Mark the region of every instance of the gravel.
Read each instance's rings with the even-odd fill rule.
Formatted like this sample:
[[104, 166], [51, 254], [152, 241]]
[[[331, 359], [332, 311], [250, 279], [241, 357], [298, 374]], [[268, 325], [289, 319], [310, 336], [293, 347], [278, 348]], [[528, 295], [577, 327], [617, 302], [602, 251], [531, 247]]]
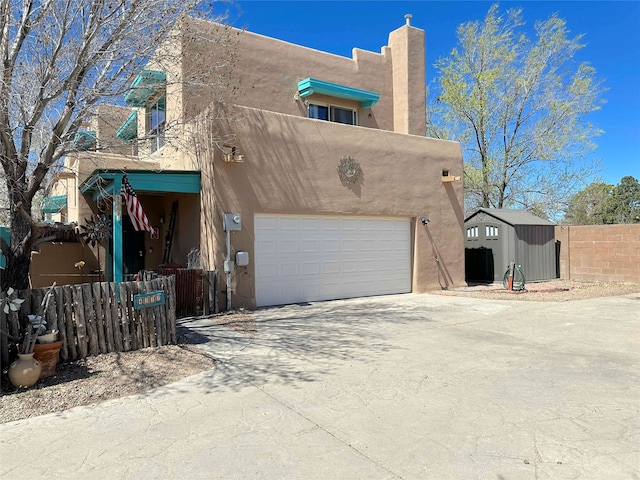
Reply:
[[[92, 404], [123, 396], [142, 393], [215, 367], [215, 360], [195, 346], [187, 343], [183, 340], [181, 344], [120, 353], [104, 354], [58, 365], [55, 376], [40, 380], [32, 389], [16, 389], [7, 382], [4, 365], [0, 401], [0, 424], [25, 418], [63, 411], [76, 406]], [[431, 292], [436, 294], [469, 296], [474, 298], [528, 301], [559, 302], [606, 296], [640, 293], [640, 283], [607, 283], [558, 281], [553, 281], [527, 284], [525, 290], [520, 292], [507, 292], [500, 284], [476, 285], [450, 290]], [[257, 327], [250, 312], [235, 312], [230, 314], [221, 314], [212, 318], [213, 323], [230, 328], [250, 337], [257, 335]]]
[[561, 302], [608, 296], [622, 295], [640, 293], [640, 283], [598, 282], [588, 282], [557, 280], [543, 282], [527, 283], [523, 291], [506, 291], [501, 284], [475, 285], [449, 290], [431, 292], [435, 294], [444, 295], [466, 296], [475, 298], [543, 302]]

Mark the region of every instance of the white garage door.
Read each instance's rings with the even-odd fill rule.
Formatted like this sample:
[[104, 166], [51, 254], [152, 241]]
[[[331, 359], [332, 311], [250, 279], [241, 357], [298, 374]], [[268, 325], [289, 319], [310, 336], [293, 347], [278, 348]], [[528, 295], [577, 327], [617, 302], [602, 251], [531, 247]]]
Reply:
[[258, 306], [275, 305], [313, 301], [399, 293], [411, 292], [411, 253], [410, 222], [408, 218], [390, 218], [278, 215], [255, 215], [255, 234], [256, 300]]

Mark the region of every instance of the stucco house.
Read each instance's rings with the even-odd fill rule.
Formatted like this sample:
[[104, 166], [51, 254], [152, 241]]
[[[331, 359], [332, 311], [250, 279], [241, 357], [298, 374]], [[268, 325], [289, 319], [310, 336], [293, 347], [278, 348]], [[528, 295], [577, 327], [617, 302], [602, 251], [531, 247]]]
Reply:
[[[71, 222], [101, 212], [113, 218], [113, 236], [103, 253], [108, 278], [118, 282], [137, 271], [168, 262], [187, 265], [189, 254], [198, 251], [200, 267], [222, 271], [222, 302], [231, 294], [231, 306], [248, 308], [338, 298], [425, 291], [464, 284], [464, 237], [462, 159], [460, 144], [426, 137], [426, 85], [425, 32], [407, 21], [391, 34], [379, 53], [353, 48], [352, 59], [199, 20], [187, 19], [178, 29], [179, 33], [137, 77], [124, 97], [127, 108], [102, 106], [98, 118], [77, 140], [86, 149], [66, 159], [68, 176], [53, 186], [51, 197], [68, 196], [64, 213]], [[135, 232], [118, 194], [125, 172], [156, 232]], [[235, 39], [224, 54], [214, 39], [222, 32]], [[223, 54], [232, 56], [222, 69], [210, 67]], [[228, 92], [222, 100], [213, 84]], [[162, 62], [167, 51], [177, 62]]]

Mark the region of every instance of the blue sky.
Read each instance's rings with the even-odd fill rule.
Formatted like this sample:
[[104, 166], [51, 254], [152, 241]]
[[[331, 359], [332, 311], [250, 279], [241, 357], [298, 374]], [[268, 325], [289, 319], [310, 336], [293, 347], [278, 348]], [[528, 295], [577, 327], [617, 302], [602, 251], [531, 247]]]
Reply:
[[[412, 25], [426, 31], [427, 53], [427, 83], [435, 79], [436, 71], [433, 65], [438, 58], [447, 55], [456, 45], [456, 29], [461, 23], [483, 19], [492, 2], [480, 1], [299, 1], [237, 0], [231, 11], [230, 23], [250, 31], [351, 58], [352, 47], [378, 52], [387, 42], [389, 32], [405, 24], [404, 13], [413, 14]], [[596, 140], [598, 147], [590, 157], [601, 161], [603, 168], [600, 179], [616, 185], [624, 175], [632, 175], [640, 180], [640, 1], [541, 1], [499, 2], [501, 11], [515, 7], [521, 7], [528, 27], [556, 12], [565, 19], [572, 34], [584, 34], [582, 41], [586, 44], [575, 60], [591, 62], [609, 89], [605, 96], [607, 102], [600, 111], [592, 114], [588, 119], [606, 132]]]

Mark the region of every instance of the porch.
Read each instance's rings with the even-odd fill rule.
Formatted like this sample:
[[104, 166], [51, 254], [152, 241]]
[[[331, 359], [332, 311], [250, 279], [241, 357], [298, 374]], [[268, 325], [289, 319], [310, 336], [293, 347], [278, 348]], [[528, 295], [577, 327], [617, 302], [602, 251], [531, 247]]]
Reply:
[[[103, 213], [110, 221], [110, 234], [105, 246], [105, 259], [100, 262], [107, 280], [117, 282], [132, 280], [140, 270], [154, 270], [163, 265], [198, 268], [199, 264], [200, 230], [200, 172], [186, 171], [167, 171], [100, 169], [93, 172], [79, 187], [93, 211]], [[120, 193], [125, 174], [154, 231], [136, 231], [123, 203]]]

